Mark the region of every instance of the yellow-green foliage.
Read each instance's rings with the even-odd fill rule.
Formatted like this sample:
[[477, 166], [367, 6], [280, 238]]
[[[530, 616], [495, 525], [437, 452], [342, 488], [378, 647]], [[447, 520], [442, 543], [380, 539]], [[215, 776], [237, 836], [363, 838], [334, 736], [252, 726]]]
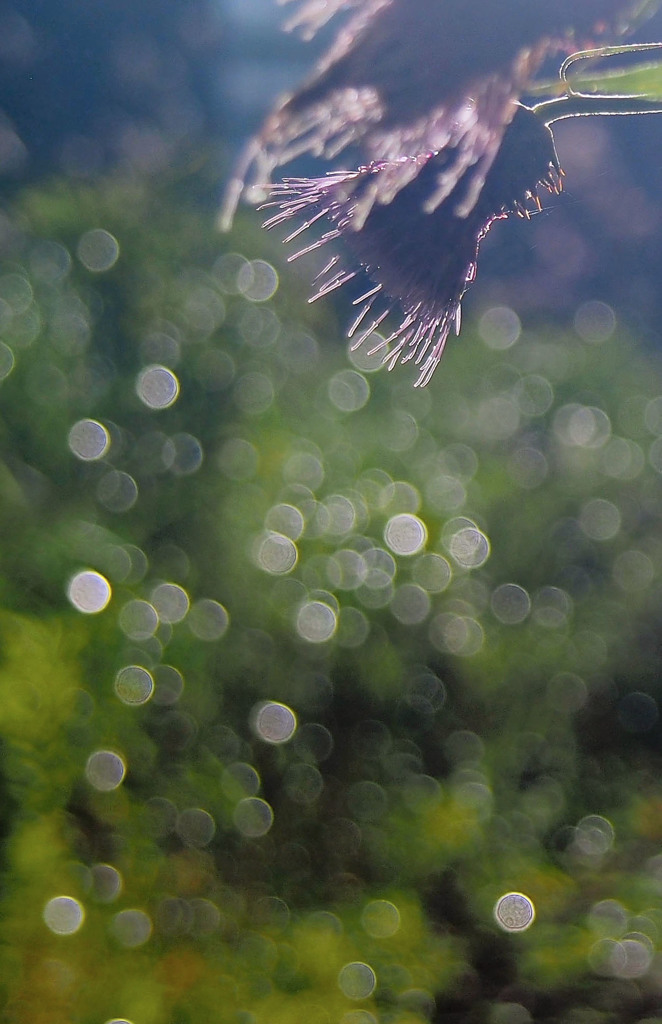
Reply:
[[[214, 233], [212, 211], [187, 207], [180, 188], [118, 181], [24, 192], [0, 261], [0, 299], [9, 306], [12, 282], [33, 298], [1, 327], [15, 364], [0, 388], [0, 656], [1, 846], [0, 985], [11, 1024], [286, 1024], [417, 1024], [446, 1018], [496, 1022], [542, 1012], [557, 1021], [628, 998], [627, 1021], [642, 1017], [654, 976], [627, 975], [622, 947], [630, 930], [638, 952], [662, 946], [659, 642], [662, 497], [662, 380], [655, 356], [640, 354], [620, 328], [599, 346], [555, 330], [526, 331], [507, 352], [485, 346], [470, 322], [426, 391], [412, 391], [406, 367], [392, 377], [359, 360], [351, 369], [328, 306], [304, 303], [300, 281], [247, 221], [229, 241]], [[174, 623], [164, 614], [149, 636], [133, 635], [120, 618], [130, 601], [152, 602], [155, 589], [168, 580], [183, 588], [193, 610]], [[421, 584], [423, 549], [410, 555], [390, 549], [385, 530], [392, 516], [418, 515], [427, 533], [425, 551], [448, 570], [441, 585]], [[78, 614], [67, 601], [67, 580], [84, 565], [109, 577], [113, 598], [99, 615]], [[177, 402], [159, 411], [142, 405], [135, 390], [138, 374], [153, 361], [172, 367], [181, 388]], [[282, 701], [294, 710], [299, 728], [289, 742], [271, 743], [255, 730], [255, 709], [264, 701]], [[106, 273], [91, 273], [75, 255], [81, 234], [99, 228], [114, 234], [120, 258]], [[107, 426], [112, 446], [100, 460], [77, 459], [68, 442], [71, 425], [88, 416]], [[238, 272], [254, 257], [271, 259], [281, 279], [273, 299], [255, 302], [240, 289]], [[520, 935], [499, 930], [494, 903], [510, 891], [523, 892], [536, 906], [536, 921]], [[152, 672], [156, 691], [146, 704], [124, 703], [113, 688], [117, 671], [132, 664]], [[127, 767], [121, 786], [96, 790], [85, 773], [90, 753], [117, 752]], [[467, 524], [489, 537], [489, 558], [476, 568], [455, 557], [448, 537]], [[74, 934], [55, 935], [42, 916], [57, 895], [79, 901], [85, 920]], [[192, 612], [200, 599], [223, 603], [230, 625], [215, 641], [198, 635]], [[297, 629], [302, 602], [323, 603], [337, 628], [318, 643]], [[274, 822], [265, 835], [245, 835], [236, 812], [242, 800], [256, 797], [270, 806]], [[357, 962], [375, 971], [375, 989], [354, 1000], [338, 982], [344, 967]], [[529, 603], [520, 622], [500, 619], [494, 595], [507, 584], [519, 585]], [[288, 572], [261, 564], [255, 551], [273, 533], [296, 552]], [[337, 407], [328, 384], [349, 371], [368, 398], [354, 411]], [[369, 924], [372, 903], [391, 903], [399, 924], [384, 937]], [[611, 974], [596, 976], [594, 946], [603, 937], [618, 953]], [[126, 911], [137, 911], [148, 932], [133, 946], [120, 929]], [[127, 508], [114, 504], [116, 473], [131, 477], [137, 497]], [[203, 812], [212, 834], [198, 840], [182, 827], [183, 814]], [[181, 671], [183, 692], [172, 697], [158, 675], [164, 665]], [[191, 470], [177, 461], [178, 446], [199, 443], [202, 461]], [[595, 501], [618, 526], [612, 536], [595, 536]], [[262, 409], [246, 401], [256, 377], [274, 396]], [[97, 873], [110, 865], [121, 882], [109, 896], [98, 889]], [[532, 454], [544, 471], [535, 480], [516, 470]], [[301, 519], [300, 533], [278, 517], [289, 508]], [[60, 278], [39, 276], [53, 254]], [[408, 619], [407, 587], [423, 612]], [[626, 715], [630, 695], [646, 720]]]

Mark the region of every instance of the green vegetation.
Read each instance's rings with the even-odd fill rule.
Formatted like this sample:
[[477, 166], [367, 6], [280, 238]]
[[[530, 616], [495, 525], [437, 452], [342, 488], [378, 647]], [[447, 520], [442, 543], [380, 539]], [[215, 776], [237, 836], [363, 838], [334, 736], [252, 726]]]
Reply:
[[[0, 983], [8, 1021], [24, 1024], [189, 1024], [422, 1024], [426, 1021], [635, 1021], [662, 1016], [662, 817], [659, 618], [662, 607], [662, 369], [597, 303], [583, 307], [577, 331], [520, 329], [512, 310], [492, 310], [462, 331], [427, 390], [415, 390], [407, 366], [388, 375], [367, 346], [348, 357], [331, 304], [306, 305], [311, 268], [292, 268], [251, 214], [230, 237], [218, 236], [199, 181], [142, 184], [113, 179], [90, 186], [52, 186], [22, 192], [0, 224], [0, 637], [2, 893]], [[522, 933], [498, 927], [494, 904], [512, 890], [534, 903], [536, 920]], [[99, 595], [105, 579], [113, 591], [105, 608]]]

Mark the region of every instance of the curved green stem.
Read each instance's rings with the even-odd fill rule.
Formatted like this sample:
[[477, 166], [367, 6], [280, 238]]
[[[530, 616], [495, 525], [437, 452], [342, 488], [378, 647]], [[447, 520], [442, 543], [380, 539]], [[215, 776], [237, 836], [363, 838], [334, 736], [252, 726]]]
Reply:
[[662, 113], [662, 101], [647, 100], [633, 96], [596, 95], [574, 94], [555, 98], [534, 105], [532, 109], [548, 126], [560, 120], [580, 116], [623, 116]]
[[633, 53], [647, 52], [662, 49], [662, 42], [653, 42], [649, 43], [626, 44], [596, 48], [575, 52], [566, 58], [559, 71], [559, 76], [568, 95], [583, 95], [580, 93], [576, 93], [568, 79], [568, 72], [572, 65], [580, 61], [590, 60]]

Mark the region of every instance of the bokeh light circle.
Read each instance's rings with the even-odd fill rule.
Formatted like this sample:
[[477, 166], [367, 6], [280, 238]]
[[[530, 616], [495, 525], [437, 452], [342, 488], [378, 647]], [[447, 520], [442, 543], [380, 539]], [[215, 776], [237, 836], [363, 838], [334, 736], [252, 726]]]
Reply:
[[152, 604], [143, 600], [136, 599], [128, 601], [122, 608], [119, 617], [119, 625], [122, 632], [132, 640], [143, 641], [153, 636], [159, 624], [158, 616]]
[[276, 270], [270, 263], [260, 259], [246, 261], [238, 271], [236, 279], [238, 291], [248, 300], [254, 302], [264, 302], [272, 298], [278, 288], [279, 280]]
[[305, 523], [304, 517], [299, 508], [287, 503], [280, 503], [271, 507], [265, 516], [265, 526], [268, 530], [277, 534], [283, 535], [293, 541], [297, 541], [304, 531]]
[[395, 618], [403, 624], [410, 626], [417, 625], [424, 621], [429, 613], [431, 605], [427, 591], [416, 584], [405, 584], [396, 589], [390, 604], [390, 609]]
[[179, 382], [175, 374], [169, 368], [159, 365], [151, 365], [142, 370], [136, 381], [136, 392], [141, 401], [150, 409], [159, 410], [168, 408], [175, 403], [179, 395]]
[[430, 593], [441, 593], [449, 586], [452, 576], [452, 570], [447, 560], [443, 556], [433, 553], [421, 555], [414, 564], [412, 574], [414, 581]]
[[255, 559], [260, 568], [272, 575], [284, 575], [292, 571], [298, 561], [298, 551], [294, 542], [288, 537], [275, 532], [269, 532], [261, 538], [255, 553]]
[[352, 606], [344, 606], [340, 612], [336, 637], [339, 646], [349, 648], [359, 648], [366, 640], [370, 631], [370, 622], [362, 611]]
[[148, 941], [152, 933], [152, 923], [150, 917], [143, 911], [139, 909], [127, 909], [116, 914], [113, 918], [110, 926], [112, 934], [119, 944], [126, 948], [135, 948], [142, 945]]
[[372, 901], [366, 905], [361, 916], [361, 923], [364, 929], [371, 937], [381, 939], [393, 936], [400, 927], [400, 914], [396, 905], [387, 900], [380, 899]]
[[358, 961], [344, 964], [338, 975], [338, 986], [346, 997], [353, 1000], [361, 1000], [369, 998], [375, 990], [377, 981], [375, 972], [369, 965], [363, 962]]
[[3, 342], [0, 342], [0, 381], [1, 381], [8, 377], [14, 368], [15, 364], [15, 357], [12, 349]]
[[398, 555], [410, 556], [419, 553], [425, 545], [427, 538], [427, 529], [423, 521], [413, 514], [404, 513], [393, 516], [386, 525], [384, 532], [384, 539], [391, 551]]
[[378, 1024], [377, 1018], [371, 1013], [365, 1010], [354, 1010], [346, 1013], [340, 1018], [339, 1024]]
[[196, 848], [201, 848], [207, 846], [213, 838], [216, 831], [216, 824], [211, 814], [202, 808], [192, 807], [184, 810], [178, 815], [176, 830], [185, 845]]
[[336, 408], [343, 412], [349, 413], [358, 411], [366, 404], [370, 396], [370, 386], [362, 374], [354, 370], [342, 370], [334, 375], [328, 383], [328, 394], [331, 401]]
[[235, 809], [233, 816], [234, 823], [240, 833], [248, 838], [258, 838], [266, 834], [272, 826], [274, 818], [272, 807], [264, 800], [257, 797], [248, 797], [240, 800]]
[[125, 705], [138, 705], [145, 704], [152, 696], [154, 689], [154, 680], [150, 672], [141, 666], [135, 665], [128, 665], [119, 670], [114, 680], [114, 689], [117, 696]]
[[289, 799], [298, 804], [304, 805], [314, 803], [322, 793], [324, 786], [324, 780], [319, 770], [311, 764], [299, 763], [292, 763], [283, 776], [283, 788]]
[[167, 439], [162, 447], [162, 457], [163, 463], [175, 476], [187, 476], [196, 473], [200, 468], [204, 460], [204, 452], [200, 441], [190, 433], [180, 432]]
[[45, 905], [42, 914], [45, 925], [55, 934], [64, 936], [73, 934], [78, 931], [84, 922], [85, 912], [81, 903], [73, 897], [63, 895], [51, 898]]
[[109, 903], [118, 898], [123, 888], [123, 881], [122, 876], [118, 870], [112, 865], [103, 863], [98, 863], [93, 866], [91, 870], [93, 893], [94, 897], [101, 903]]
[[92, 461], [97, 460], [105, 456], [110, 448], [111, 440], [109, 430], [101, 423], [92, 419], [83, 419], [76, 422], [71, 428], [68, 435], [68, 445], [72, 453], [78, 458], [84, 461]]
[[93, 229], [86, 232], [80, 237], [76, 251], [79, 260], [90, 272], [101, 273], [113, 268], [119, 257], [120, 249], [117, 239], [109, 232], [103, 229]]
[[657, 702], [652, 696], [644, 692], [634, 691], [622, 697], [618, 704], [617, 712], [618, 720], [624, 730], [632, 734], [645, 733], [652, 729], [657, 723], [659, 719], [659, 710]]
[[297, 725], [296, 715], [287, 705], [271, 701], [266, 701], [257, 705], [252, 714], [253, 726], [258, 737], [264, 741], [276, 745], [288, 742], [294, 735]]
[[449, 551], [456, 564], [467, 569], [473, 569], [481, 567], [487, 560], [490, 554], [490, 544], [487, 536], [474, 525], [468, 525], [460, 528], [451, 537], [449, 543]]
[[183, 692], [185, 684], [182, 674], [177, 668], [166, 664], [159, 664], [154, 670], [155, 689], [154, 700], [156, 704], [169, 706], [176, 704]]
[[101, 505], [110, 511], [116, 513], [122, 513], [131, 509], [138, 499], [138, 487], [134, 478], [125, 472], [116, 470], [109, 470], [99, 481], [96, 488], [96, 495]]
[[521, 333], [521, 322], [514, 310], [505, 306], [496, 306], [487, 310], [482, 316], [479, 322], [479, 334], [486, 345], [492, 349], [501, 351], [511, 348], [518, 340]]
[[221, 778], [221, 785], [226, 795], [235, 800], [256, 795], [259, 790], [261, 783], [259, 773], [252, 765], [242, 761], [237, 761], [230, 764], [223, 772]]
[[187, 592], [179, 585], [167, 582], [157, 585], [150, 594], [150, 600], [158, 615], [159, 620], [171, 624], [179, 623], [185, 618], [189, 610], [190, 604]]
[[592, 539], [598, 541], [607, 541], [615, 537], [621, 528], [621, 513], [614, 503], [602, 498], [592, 498], [583, 505], [579, 518], [580, 525], [585, 534]]
[[187, 618], [188, 625], [191, 631], [198, 639], [209, 642], [215, 641], [221, 638], [227, 630], [229, 623], [229, 615], [224, 606], [215, 600], [205, 598], [195, 602], [191, 608]]
[[109, 792], [119, 787], [124, 779], [126, 768], [124, 761], [120, 755], [110, 750], [97, 750], [90, 755], [86, 763], [85, 774], [87, 780], [93, 788], [103, 792]]
[[484, 631], [479, 621], [468, 615], [458, 615], [452, 612], [438, 614], [431, 622], [429, 629], [429, 636], [433, 645], [442, 651], [465, 657], [471, 657], [480, 651], [484, 642]]
[[502, 929], [509, 932], [520, 932], [530, 928], [535, 918], [535, 910], [533, 902], [524, 894], [517, 892], [509, 892], [499, 898], [494, 909], [495, 920]]
[[524, 621], [530, 613], [531, 607], [531, 600], [526, 590], [517, 584], [507, 583], [497, 587], [492, 594], [490, 603], [493, 614], [503, 625], [515, 625]]
[[110, 601], [112, 594], [112, 589], [107, 579], [98, 572], [91, 570], [83, 570], [74, 575], [70, 580], [67, 589], [67, 597], [75, 609], [85, 614], [96, 614], [104, 610]]
[[587, 344], [601, 344], [611, 337], [616, 328], [616, 318], [613, 309], [604, 302], [597, 300], [589, 300], [580, 305], [575, 315], [574, 326], [577, 333]]
[[324, 643], [331, 639], [337, 629], [337, 615], [333, 608], [321, 601], [307, 601], [299, 609], [296, 620], [296, 630], [300, 637], [310, 643]]

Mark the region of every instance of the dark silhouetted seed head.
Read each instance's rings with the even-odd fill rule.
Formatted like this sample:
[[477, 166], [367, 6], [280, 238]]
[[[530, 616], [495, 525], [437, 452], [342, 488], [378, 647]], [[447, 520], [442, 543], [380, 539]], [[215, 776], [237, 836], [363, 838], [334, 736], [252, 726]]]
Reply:
[[289, 241], [320, 221], [327, 228], [294, 257], [342, 238], [344, 251], [333, 255], [318, 278], [315, 299], [337, 289], [363, 269], [372, 283], [360, 301], [350, 333], [357, 345], [374, 331], [397, 306], [403, 317], [387, 342], [386, 362], [414, 360], [419, 366], [418, 384], [426, 384], [438, 363], [452, 327], [459, 329], [460, 301], [475, 276], [478, 245], [494, 221], [513, 213], [528, 214], [540, 186], [558, 192], [561, 175], [550, 130], [518, 101], [546, 56], [567, 53], [623, 32], [633, 15], [656, 8], [657, 0], [429, 0], [308, 0], [300, 4], [290, 23], [309, 35], [336, 15], [345, 14], [337, 34], [306, 84], [279, 104], [249, 148], [228, 191], [226, 214], [231, 214], [251, 168], [256, 182], [266, 183], [275, 168], [306, 152], [330, 159], [346, 151], [358, 169], [334, 171], [322, 179], [286, 179], [271, 190], [272, 205], [278, 207], [267, 226], [293, 220], [298, 224]]

